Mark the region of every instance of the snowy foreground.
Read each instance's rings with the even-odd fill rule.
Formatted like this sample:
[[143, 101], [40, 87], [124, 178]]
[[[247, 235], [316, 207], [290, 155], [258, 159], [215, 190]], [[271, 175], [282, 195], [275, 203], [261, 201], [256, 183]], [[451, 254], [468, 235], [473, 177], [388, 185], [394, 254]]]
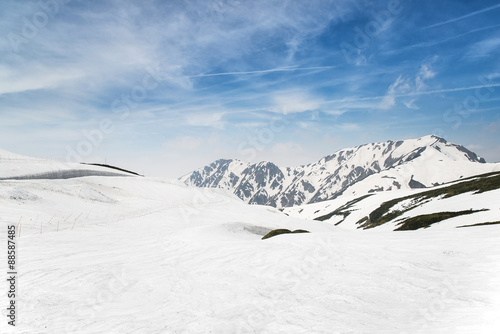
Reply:
[[[136, 177], [103, 177], [93, 176], [66, 180], [44, 180], [0, 181], [0, 242], [6, 249], [7, 224], [16, 224], [18, 235], [18, 321], [15, 329], [8, 325], [6, 316], [0, 323], [0, 333], [334, 333], [499, 333], [500, 322], [497, 318], [500, 308], [500, 225], [455, 229], [433, 229], [402, 232], [367, 230], [346, 230], [329, 223], [289, 217], [273, 208], [247, 205], [234, 196], [222, 191], [191, 188], [174, 181]], [[262, 235], [275, 228], [306, 229], [313, 233], [287, 235], [261, 240]], [[7, 307], [7, 281], [1, 279], [2, 309]], [[6, 250], [0, 260], [6, 264]]]

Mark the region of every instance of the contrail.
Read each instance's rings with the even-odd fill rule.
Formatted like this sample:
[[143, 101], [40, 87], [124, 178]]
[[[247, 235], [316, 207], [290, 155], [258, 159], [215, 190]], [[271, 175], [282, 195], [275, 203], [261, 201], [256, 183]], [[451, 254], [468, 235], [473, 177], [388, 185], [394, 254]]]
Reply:
[[264, 70], [249, 71], [235, 72], [212, 73], [210, 74], [203, 74], [188, 76], [186, 76], [186, 78], [209, 77], [215, 76], [238, 75], [254, 74], [263, 73], [281, 72], [290, 71], [315, 70], [322, 69], [331, 69], [336, 67], [338, 66], [322, 66], [321, 67], [317, 67], [283, 68], [279, 68]]
[[373, 100], [382, 99], [387, 96], [400, 97], [405, 97], [425, 95], [442, 93], [451, 92], [463, 91], [484, 88], [496, 87], [500, 87], [500, 83], [496, 84], [480, 85], [465, 87], [442, 89], [418, 92], [401, 94], [388, 94], [380, 96], [367, 97], [355, 98], [350, 98], [331, 100], [324, 101], [325, 103], [330, 102], [349, 102], [368, 101]]
[[438, 23], [422, 28], [423, 29], [427, 29], [443, 25], [461, 20], [478, 14], [496, 9], [496, 8], [500, 8], [500, 4], [499, 4], [479, 10], [459, 17], [442, 22]]
[[391, 54], [392, 54], [404, 51], [409, 49], [416, 48], [423, 48], [423, 47], [427, 48], [431, 46], [437, 45], [466, 35], [477, 32], [490, 29], [495, 28], [500, 26], [500, 24], [494, 24], [496, 25], [492, 25], [475, 29], [453, 36], [446, 38], [441, 40], [423, 43], [419, 43], [411, 45], [406, 46], [399, 49], [386, 51], [386, 53]]
[[413, 94], [393, 95], [396, 96], [406, 96], [421, 95], [432, 94], [449, 92], [462, 91], [476, 89], [485, 88], [496, 87], [500, 87], [500, 82], [499, 84], [481, 85], [466, 87], [455, 88], [426, 91], [418, 92]]

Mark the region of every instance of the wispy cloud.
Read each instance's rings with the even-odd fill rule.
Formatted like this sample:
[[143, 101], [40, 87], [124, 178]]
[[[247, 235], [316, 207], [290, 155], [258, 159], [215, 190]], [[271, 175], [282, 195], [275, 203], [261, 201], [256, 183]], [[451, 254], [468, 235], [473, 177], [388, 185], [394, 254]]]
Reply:
[[396, 101], [395, 97], [403, 94], [407, 94], [412, 91], [412, 84], [409, 78], [402, 75], [400, 75], [389, 87], [386, 94], [381, 102], [379, 107], [382, 109], [388, 109], [394, 106]]
[[[427, 95], [456, 92], [467, 91], [485, 88], [491, 88], [500, 87], [500, 83], [491, 83], [493, 84], [479, 85], [475, 85], [463, 87], [447, 88], [428, 90], [418, 92], [402, 93], [395, 93], [391, 96], [396, 98], [399, 97], [407, 97]], [[377, 95], [379, 96], [359, 97], [347, 97], [342, 99], [328, 100], [323, 101], [326, 103], [341, 103], [346, 104], [357, 103], [367, 101], [372, 101], [383, 100], [388, 95]]]
[[[401, 48], [384, 51], [384, 53], [389, 54], [396, 54], [407, 51], [424, 48], [428, 48], [442, 44], [468, 35], [493, 29], [500, 27], [500, 24], [490, 25], [485, 27], [477, 28], [469, 30], [463, 33], [457, 34], [444, 38], [437, 39], [413, 44], [405, 46]], [[441, 37], [443, 36], [438, 36]]]
[[[281, 149], [291, 152], [300, 149], [307, 155], [309, 146], [318, 146], [318, 151], [330, 152], [329, 142], [319, 140], [325, 133], [336, 132], [336, 146], [347, 141], [347, 137], [373, 141], [365, 122], [383, 124], [388, 129], [394, 129], [408, 116], [412, 128], [428, 133], [440, 125], [434, 111], [450, 108], [480, 87], [494, 93], [467, 121], [479, 114], [492, 124], [498, 103], [496, 96], [500, 86], [495, 75], [500, 69], [495, 57], [500, 46], [495, 30], [500, 26], [493, 15], [500, 6], [493, 3], [478, 11], [476, 5], [463, 2], [460, 8], [469, 14], [449, 19], [456, 9], [452, 0], [444, 0], [442, 7], [455, 10], [434, 12], [432, 23], [420, 2], [405, 2], [400, 13], [382, 22], [387, 5], [386, 0], [239, 1], [173, 0], [169, 1], [147, 0], [141, 2], [105, 1], [70, 1], [14, 53], [5, 35], [13, 32], [22, 36], [23, 18], [30, 20], [41, 7], [37, 2], [3, 0], [0, 15], [0, 107], [1, 140], [33, 145], [40, 142], [52, 143], [39, 148], [41, 152], [49, 146], [65, 155], [64, 146], [85, 139], [82, 132], [96, 128], [104, 117], [111, 119], [116, 128], [95, 155], [102, 150], [153, 152], [148, 162], [173, 156], [200, 165], [203, 159], [235, 156], [238, 142], [266, 127], [272, 117], [285, 117], [291, 124], [261, 154], [262, 158], [273, 157], [272, 145], [284, 143]], [[370, 44], [360, 51], [357, 64], [346, 61], [339, 46], [348, 36], [351, 40], [355, 34], [367, 34]], [[125, 119], [113, 112], [112, 103], [118, 99], [134, 105]], [[159, 84], [144, 95], [144, 78], [152, 73]], [[477, 81], [477, 75], [492, 77], [486, 87]], [[371, 30], [376, 20], [381, 32], [375, 36]], [[196, 160], [178, 148], [197, 153]], [[448, 29], [453, 22], [460, 22], [456, 29]], [[210, 145], [203, 139], [214, 137]], [[280, 156], [285, 162], [287, 153]]]
[[56, 68], [52, 69], [31, 64], [27, 64], [21, 69], [14, 69], [3, 66], [0, 65], [0, 76], [2, 79], [0, 82], [0, 94], [20, 93], [34, 90], [47, 89], [58, 89], [67, 84], [86, 77], [86, 73], [78, 68], [58, 69]]
[[416, 105], [415, 104], [416, 99], [414, 98], [415, 99], [406, 100], [408, 101], [403, 101], [404, 105], [409, 109], [413, 109], [416, 110], [421, 109]]
[[279, 113], [283, 114], [298, 113], [302, 112], [307, 111], [315, 110], [319, 108], [321, 104], [321, 99], [315, 98], [304, 92], [283, 92], [276, 94], [273, 98], [273, 105], [269, 109], [270, 111]]
[[223, 119], [224, 112], [216, 111], [208, 112], [204, 111], [204, 112], [191, 113], [184, 115], [186, 121], [186, 125], [190, 126], [201, 127], [211, 127], [219, 129], [223, 129], [226, 123]]
[[355, 123], [344, 123], [342, 124], [338, 124], [337, 126], [341, 129], [345, 131], [359, 131], [362, 129], [360, 125]]
[[[430, 63], [426, 63], [426, 64], [421, 65], [420, 69], [416, 76], [415, 81], [415, 90], [418, 92], [423, 90], [427, 87], [424, 82], [426, 80], [434, 77], [437, 74], [431, 69], [431, 65]], [[433, 57], [435, 58], [431, 61], [433, 62], [435, 61], [437, 57]]]
[[496, 51], [500, 49], [500, 37], [491, 37], [475, 43], [469, 47], [469, 51], [467, 52], [467, 56], [469, 57], [482, 58], [487, 57]]
[[[386, 94], [382, 100], [379, 107], [382, 109], [388, 109], [392, 107], [396, 104], [396, 97], [403, 96], [414, 96], [421, 92], [423, 92], [427, 87], [425, 80], [432, 78], [437, 74], [431, 69], [431, 64], [436, 60], [435, 56], [430, 62], [422, 64], [418, 72], [414, 78], [407, 76], [400, 75], [389, 87]], [[411, 100], [403, 102], [408, 109], [419, 109], [415, 104], [416, 97]]]

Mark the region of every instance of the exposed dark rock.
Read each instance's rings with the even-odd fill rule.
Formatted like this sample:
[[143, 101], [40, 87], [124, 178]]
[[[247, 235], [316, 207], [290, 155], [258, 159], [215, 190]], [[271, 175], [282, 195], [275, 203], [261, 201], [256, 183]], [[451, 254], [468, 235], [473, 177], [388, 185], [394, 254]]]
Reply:
[[313, 193], [315, 191], [315, 187], [313, 185], [306, 181], [302, 180], [301, 181], [301, 182], [304, 188], [304, 190], [310, 192], [308, 193]]
[[413, 174], [411, 178], [411, 179], [408, 184], [411, 189], [425, 188], [427, 187], [423, 184], [413, 179]]
[[462, 146], [457, 145], [456, 147], [459, 151], [463, 152], [466, 157], [471, 161], [473, 162], [486, 163], [485, 159], [479, 157], [474, 153]]

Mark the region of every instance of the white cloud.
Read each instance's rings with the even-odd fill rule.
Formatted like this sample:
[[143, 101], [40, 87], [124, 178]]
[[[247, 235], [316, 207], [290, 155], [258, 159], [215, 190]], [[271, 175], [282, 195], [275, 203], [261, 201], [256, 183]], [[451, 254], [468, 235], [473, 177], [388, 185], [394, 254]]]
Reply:
[[415, 104], [416, 99], [414, 97], [414, 99], [403, 101], [403, 103], [408, 109], [419, 110], [420, 108], [416, 105]]
[[392, 95], [386, 95], [386, 97], [385, 95], [380, 103], [379, 102], [378, 108], [386, 110], [392, 108], [395, 104], [395, 97]]
[[[425, 80], [435, 77], [436, 72], [432, 70], [431, 65], [437, 58], [436, 56], [428, 62], [421, 65], [415, 77], [399, 75], [397, 79], [389, 86], [386, 94], [382, 99], [379, 105], [379, 109], [391, 109], [396, 103], [396, 97], [401, 96], [405, 96], [420, 95], [420, 93], [424, 92], [427, 87]], [[419, 107], [415, 104], [416, 98], [411, 99], [403, 102], [406, 107], [410, 109], [419, 109]]]
[[418, 92], [422, 91], [427, 87], [424, 82], [427, 79], [433, 78], [436, 74], [436, 73], [432, 71], [429, 64], [425, 64], [421, 65], [420, 69], [415, 79], [415, 88], [416, 92]]
[[397, 94], [404, 94], [408, 93], [412, 90], [411, 83], [409, 78], [406, 78], [400, 75], [396, 80], [394, 83], [389, 86], [388, 93], [392, 95]]
[[273, 97], [273, 105], [269, 110], [275, 112], [285, 114], [298, 113], [311, 110], [315, 110], [319, 109], [322, 102], [322, 100], [314, 98], [302, 92], [289, 92], [287, 93], [279, 93]]
[[205, 127], [211, 127], [219, 129], [223, 129], [226, 123], [222, 119], [224, 112], [212, 112], [206, 111], [204, 112], [200, 112], [190, 113], [184, 116], [185, 121], [186, 125], [190, 126]]
[[380, 109], [389, 109], [394, 106], [396, 101], [395, 99], [395, 95], [406, 94], [412, 91], [412, 85], [410, 79], [401, 75], [389, 86], [386, 94], [380, 103], [379, 106]]
[[432, 71], [429, 64], [422, 64], [419, 72], [417, 76], [417, 77], [421, 77], [422, 79], [426, 79], [434, 77], [436, 73]]
[[61, 87], [68, 83], [85, 77], [85, 73], [77, 68], [67, 69], [51, 69], [29, 64], [25, 64], [22, 69], [7, 68], [6, 66], [0, 66], [0, 76], [2, 79], [0, 82], [0, 95], [10, 93], [17, 93], [42, 89], [56, 89]]

